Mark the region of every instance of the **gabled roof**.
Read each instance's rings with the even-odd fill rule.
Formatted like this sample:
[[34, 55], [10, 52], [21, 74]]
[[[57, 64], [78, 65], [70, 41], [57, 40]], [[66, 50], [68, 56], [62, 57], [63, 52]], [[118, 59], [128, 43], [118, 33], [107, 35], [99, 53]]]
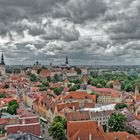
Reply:
[[69, 121], [67, 124], [67, 130], [68, 140], [78, 140], [76, 139], [80, 138], [80, 140], [89, 140], [89, 136], [90, 137], [95, 140], [105, 140], [105, 135], [103, 130], [99, 125], [98, 127], [98, 123], [95, 121]]

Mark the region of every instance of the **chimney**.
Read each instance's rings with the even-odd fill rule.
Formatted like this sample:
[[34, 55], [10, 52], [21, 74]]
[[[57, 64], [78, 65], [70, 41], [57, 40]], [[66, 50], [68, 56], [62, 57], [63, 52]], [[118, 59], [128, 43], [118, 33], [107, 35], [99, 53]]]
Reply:
[[115, 140], [118, 140], [117, 136], [116, 138], [115, 136]]
[[80, 140], [80, 137], [78, 137], [78, 140]]
[[89, 140], [92, 140], [92, 134], [89, 134]]

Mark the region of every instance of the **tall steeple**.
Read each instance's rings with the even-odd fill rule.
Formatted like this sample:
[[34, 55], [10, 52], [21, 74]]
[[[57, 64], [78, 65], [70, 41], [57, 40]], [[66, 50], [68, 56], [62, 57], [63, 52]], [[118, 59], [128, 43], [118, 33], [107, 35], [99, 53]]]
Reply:
[[1, 65], [5, 65], [4, 58], [4, 56], [2, 52], [1, 59]]
[[37, 67], [39, 64], [39, 62], [37, 58], [36, 65]]
[[65, 64], [68, 65], [69, 64], [68, 57], [66, 55], [66, 60]]

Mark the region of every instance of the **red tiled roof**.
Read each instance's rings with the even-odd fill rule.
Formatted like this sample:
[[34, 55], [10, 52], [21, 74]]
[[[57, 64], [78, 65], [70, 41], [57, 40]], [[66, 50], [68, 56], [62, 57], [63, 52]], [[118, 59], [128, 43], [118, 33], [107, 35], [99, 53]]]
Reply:
[[116, 91], [112, 91], [111, 95], [113, 99], [114, 98], [120, 98], [120, 92]]
[[0, 125], [4, 125], [8, 124], [8, 120], [3, 118], [0, 118]]
[[85, 98], [90, 99], [94, 99], [92, 98], [91, 97], [87, 92], [83, 91], [72, 91], [65, 97], [63, 98], [66, 99], [71, 99], [69, 98], [76, 99], [87, 99]]
[[95, 95], [90, 95], [91, 98], [95, 101], [96, 101], [96, 95], [94, 94]]
[[41, 71], [39, 75], [43, 77], [49, 77], [51, 74], [52, 73], [48, 70], [45, 69], [41, 70]]
[[75, 121], [86, 120], [90, 120], [90, 116], [88, 111], [74, 111], [76, 112], [72, 112], [66, 113], [66, 117], [68, 121]]
[[23, 125], [25, 124], [21, 125], [23, 124], [15, 125], [11, 125], [7, 126], [7, 134], [13, 134], [18, 132], [19, 131], [23, 133], [31, 133], [35, 135], [40, 136], [41, 135], [41, 131], [40, 124], [38, 123], [31, 123], [33, 124], [29, 124]]
[[76, 139], [80, 138], [80, 140], [89, 140], [89, 137], [93, 138], [91, 139], [100, 140], [105, 140], [104, 132], [102, 128], [97, 125], [99, 124], [95, 121], [69, 121], [67, 124], [67, 130], [68, 140], [78, 140]]
[[98, 92], [111, 93], [113, 89], [109, 88], [98, 88], [94, 86], [89, 86], [87, 87], [93, 90], [93, 91]]
[[52, 82], [48, 84], [51, 86], [49, 87], [54, 88], [63, 86], [63, 82], [59, 82], [55, 83]]
[[31, 87], [31, 92], [34, 92], [39, 91], [39, 87]]
[[126, 132], [109, 132], [111, 133], [106, 133], [106, 138], [107, 136], [108, 140], [115, 140], [116, 137], [116, 140], [140, 140], [138, 138], [133, 135]]
[[79, 103], [77, 102], [72, 102], [68, 103], [61, 103], [57, 105], [58, 112], [65, 108], [66, 107], [76, 110], [79, 108]]

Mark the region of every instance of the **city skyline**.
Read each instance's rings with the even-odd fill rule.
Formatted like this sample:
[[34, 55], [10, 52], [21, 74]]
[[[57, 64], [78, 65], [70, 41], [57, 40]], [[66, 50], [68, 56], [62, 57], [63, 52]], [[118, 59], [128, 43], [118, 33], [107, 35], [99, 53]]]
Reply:
[[68, 56], [71, 65], [76, 65], [80, 64], [93, 65], [96, 63], [98, 65], [132, 65], [130, 64], [139, 65], [140, 63], [140, 32], [139, 28], [140, 22], [139, 18], [140, 8], [140, 1], [138, 0], [91, 0], [23, 0], [0, 0], [0, 50], [4, 51], [4, 53], [6, 64], [10, 65], [15, 64], [19, 65], [24, 64], [24, 65], [33, 64], [37, 59], [43, 64], [49, 65], [51, 61], [54, 64], [63, 64], [65, 61], [65, 56]]

